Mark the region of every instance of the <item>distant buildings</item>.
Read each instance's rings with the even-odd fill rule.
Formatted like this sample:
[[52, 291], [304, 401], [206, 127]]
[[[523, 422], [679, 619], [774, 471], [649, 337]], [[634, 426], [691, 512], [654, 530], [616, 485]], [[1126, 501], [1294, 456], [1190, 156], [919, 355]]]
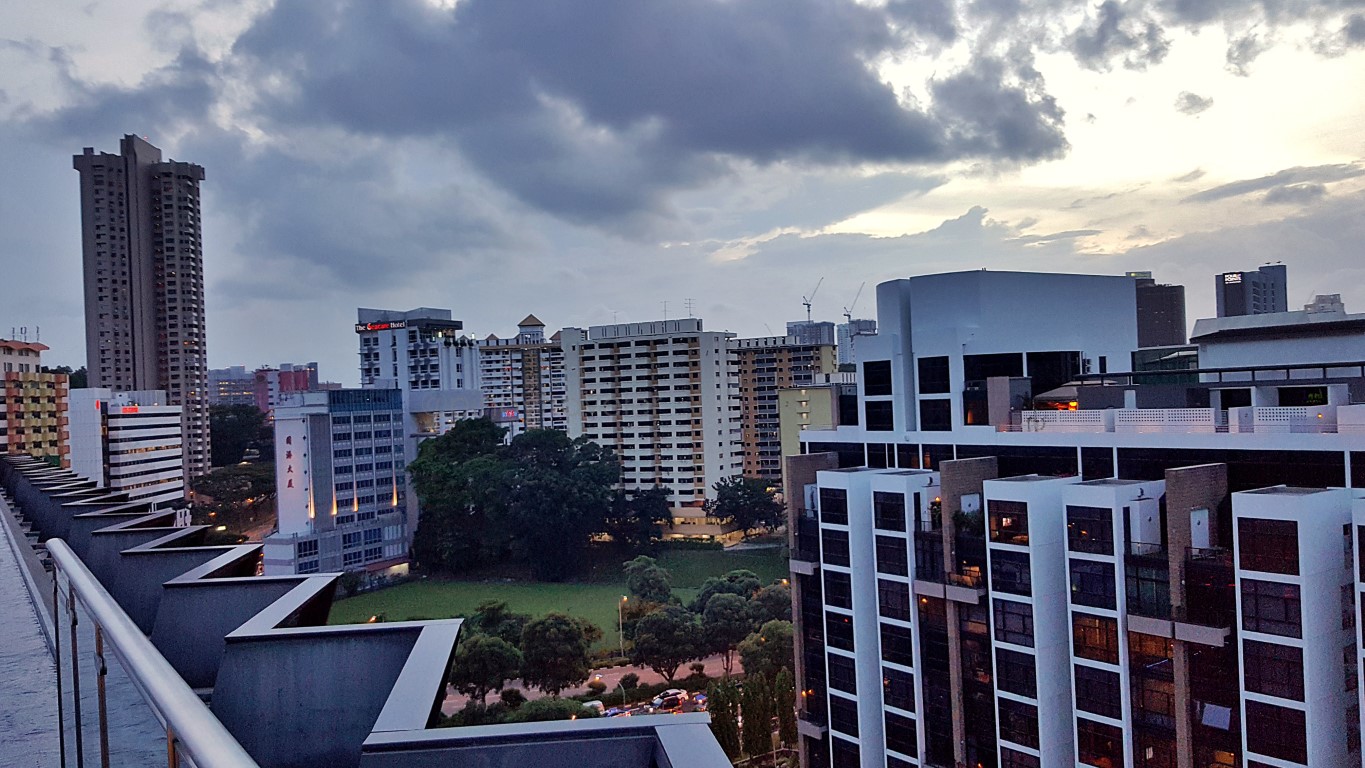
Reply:
[[813, 385], [818, 375], [833, 373], [837, 367], [835, 349], [831, 344], [802, 344], [795, 336], [736, 339], [731, 342], [736, 352], [739, 375], [739, 400], [741, 408], [741, 433], [744, 457], [743, 470], [746, 476], [770, 481], [775, 484], [781, 479], [782, 449], [780, 422], [779, 392], [786, 388]]
[[208, 370], [208, 406], [255, 405], [255, 376], [243, 366], [232, 366], [227, 368]]
[[701, 319], [687, 319], [563, 329], [561, 337], [565, 358], [567, 420], [570, 436], [584, 436], [613, 451], [621, 461], [625, 489], [642, 490], [658, 485], [667, 487], [678, 525], [673, 536], [719, 536], [726, 531], [713, 520], [708, 520], [702, 508], [716, 481], [743, 473], [737, 354], [731, 345], [733, 333], [704, 331]]
[[1215, 287], [1217, 318], [1283, 312], [1288, 311], [1287, 286], [1287, 267], [1280, 264], [1264, 266], [1253, 272], [1228, 272], [1215, 276]]
[[850, 365], [857, 365], [857, 347], [862, 337], [875, 335], [877, 331], [876, 321], [871, 319], [851, 319], [837, 326], [837, 339], [838, 361], [839, 366]]
[[1128, 276], [1135, 278], [1137, 291], [1138, 343], [1139, 348], [1178, 346], [1186, 343], [1187, 333], [1184, 286], [1176, 285], [1157, 284], [1150, 272], [1138, 273], [1129, 272]]
[[168, 405], [165, 393], [159, 391], [115, 392], [107, 388], [72, 389], [70, 435], [71, 470], [102, 487], [127, 494], [130, 501], [173, 505], [183, 501], [186, 493], [183, 465], [184, 441], [181, 406]]
[[263, 367], [253, 372], [253, 402], [262, 412], [269, 413], [288, 395], [302, 392], [317, 391], [321, 388], [318, 373], [318, 365], [315, 361], [305, 364], [282, 363], [277, 368]]
[[1303, 310], [1287, 312], [1201, 319], [1196, 321], [1190, 343], [1198, 345], [1200, 367], [1218, 368], [1297, 364], [1358, 362], [1365, 359], [1365, 313], [1348, 314], [1338, 295], [1320, 296]]
[[816, 374], [812, 383], [781, 389], [778, 393], [778, 408], [781, 457], [801, 454], [800, 434], [804, 431], [830, 429], [843, 425], [857, 425], [859, 418], [856, 375], [850, 371], [828, 374]]
[[557, 332], [547, 340], [544, 324], [533, 315], [529, 315], [518, 324], [517, 336], [505, 340], [491, 334], [478, 342], [478, 388], [482, 391], [484, 406], [497, 416], [495, 420], [506, 424], [516, 432], [526, 429], [553, 429], [564, 431], [568, 428], [565, 400], [566, 390], [563, 349], [560, 345], [561, 334]]
[[834, 323], [826, 321], [808, 321], [791, 321], [786, 324], [786, 335], [796, 337], [799, 344], [816, 345], [822, 344], [831, 345], [837, 344], [836, 328]]
[[67, 433], [68, 375], [42, 372], [41, 353], [49, 348], [40, 343], [0, 339], [0, 377], [4, 387], [0, 402], [0, 445], [6, 453], [28, 455], [62, 467], [69, 466]]
[[203, 167], [188, 162], [162, 161], [160, 150], [137, 136], [127, 134], [120, 143], [120, 154], [97, 153], [89, 146], [72, 160], [80, 178], [88, 385], [119, 391], [165, 390], [169, 404], [183, 407], [186, 427], [186, 469], [191, 478], [209, 471], [210, 456], [201, 220], [199, 184], [205, 177]]
[[290, 394], [275, 410], [275, 460], [278, 517], [277, 532], [265, 540], [264, 565], [266, 575], [364, 570], [372, 573], [404, 568], [415, 520], [409, 521], [407, 503], [403, 392], [396, 388], [348, 389]]

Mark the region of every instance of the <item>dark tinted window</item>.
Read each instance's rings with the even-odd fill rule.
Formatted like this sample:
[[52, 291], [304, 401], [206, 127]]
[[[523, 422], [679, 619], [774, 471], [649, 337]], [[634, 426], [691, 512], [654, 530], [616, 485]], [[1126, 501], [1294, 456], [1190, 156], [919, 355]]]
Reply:
[[873, 493], [874, 523], [877, 528], [896, 531], [906, 531], [906, 523], [905, 498], [904, 494], [877, 491]]
[[831, 755], [833, 768], [860, 768], [860, 753], [857, 745], [838, 738], [832, 738], [831, 743]]
[[831, 606], [847, 609], [852, 609], [851, 586], [851, 576], [846, 573], [824, 570], [824, 590], [826, 603]]
[[1082, 764], [1104, 768], [1110, 768], [1117, 765], [1123, 765], [1123, 737], [1119, 728], [1095, 722], [1082, 718], [1077, 719], [1077, 757]]
[[890, 361], [868, 361], [863, 364], [863, 378], [864, 394], [868, 396], [883, 396], [892, 394], [892, 384], [891, 365]]
[[857, 736], [859, 732], [856, 702], [839, 696], [830, 695], [830, 725], [832, 729], [851, 736]]
[[916, 721], [903, 716], [888, 712], [884, 715], [886, 745], [888, 749], [918, 759], [917, 734]]
[[1110, 609], [1114, 609], [1116, 604], [1116, 590], [1114, 564], [1078, 559], [1071, 559], [1069, 566], [1070, 572], [1070, 585], [1073, 604]]
[[1246, 712], [1246, 733], [1248, 746], [1251, 751], [1268, 756], [1299, 763], [1307, 763], [1305, 715], [1303, 711], [1248, 700], [1245, 704]]
[[908, 540], [900, 536], [877, 535], [875, 539], [876, 559], [876, 569], [880, 573], [905, 576], [909, 574], [908, 559]]
[[1038, 720], [1036, 706], [1001, 698], [998, 701], [999, 730], [1001, 739], [1035, 749], [1038, 747]]
[[964, 377], [965, 382], [972, 382], [983, 381], [992, 377], [1018, 377], [1023, 375], [1023, 356], [1018, 353], [1001, 353], [997, 354], [963, 355]]
[[914, 678], [912, 674], [904, 671], [883, 666], [884, 703], [889, 706], [912, 712], [915, 712]]
[[879, 612], [881, 616], [909, 622], [912, 618], [910, 589], [908, 583], [879, 578], [878, 584]]
[[950, 383], [949, 362], [948, 356], [920, 357], [917, 362], [919, 377], [919, 394], [949, 394], [951, 389]]
[[995, 637], [997, 641], [1030, 647], [1034, 645], [1032, 607], [1028, 604], [1010, 600], [994, 599], [993, 604], [993, 618]]
[[835, 524], [848, 525], [847, 491], [843, 489], [833, 488], [819, 488], [819, 501], [821, 522]]
[[1040, 768], [1040, 763], [1038, 757], [1002, 746], [1000, 749], [1000, 757], [1001, 759], [1000, 768]]
[[827, 655], [828, 671], [828, 688], [855, 694], [857, 693], [856, 678], [856, 667], [853, 659], [831, 652]]
[[1301, 609], [1300, 590], [1298, 585], [1248, 579], [1241, 581], [1242, 625], [1244, 630], [1297, 638], [1301, 637]]
[[989, 500], [988, 505], [989, 515], [990, 541], [1009, 544], [1028, 545], [1028, 521], [1027, 506], [1025, 502], [999, 500]]
[[865, 413], [864, 428], [869, 431], [894, 431], [894, 410], [892, 401], [865, 401], [864, 406]]
[[1037, 697], [1036, 665], [1034, 657], [1030, 654], [1022, 653], [998, 647], [995, 651], [996, 657], [996, 682], [998, 689], [1032, 698]]
[[884, 661], [908, 667], [914, 667], [913, 644], [913, 635], [911, 630], [903, 627], [885, 624], [881, 624], [880, 631], [882, 650], [882, 657]]
[[839, 566], [849, 566], [850, 562], [849, 555], [848, 532], [836, 530], [825, 529], [821, 531], [822, 549], [822, 560], [827, 564]]
[[1112, 515], [1111, 509], [1077, 506], [1067, 506], [1068, 547], [1072, 551], [1106, 555], [1114, 554]]
[[1075, 664], [1074, 669], [1076, 692], [1076, 708], [1082, 711], [1116, 719], [1121, 718], [1122, 710], [1120, 677], [1118, 673], [1079, 664]]
[[1299, 574], [1298, 554], [1297, 525], [1295, 521], [1248, 518], [1240, 518], [1238, 522], [1238, 549], [1241, 569], [1295, 575]]
[[1090, 615], [1077, 612], [1072, 615], [1074, 652], [1077, 657], [1114, 664], [1118, 663], [1119, 656], [1117, 623], [1115, 619]]
[[996, 549], [990, 553], [991, 581], [991, 588], [996, 591], [1027, 596], [1031, 594], [1030, 555], [1025, 552], [1009, 552]]
[[1244, 640], [1243, 645], [1244, 651], [1243, 662], [1245, 673], [1245, 686], [1247, 690], [1272, 696], [1300, 701], [1304, 701], [1304, 679], [1302, 648], [1250, 640]]
[[919, 405], [920, 419], [920, 431], [948, 431], [952, 430], [951, 415], [951, 405], [949, 400], [922, 400]]
[[831, 647], [854, 652], [854, 635], [851, 616], [830, 612], [826, 612], [826, 644]]

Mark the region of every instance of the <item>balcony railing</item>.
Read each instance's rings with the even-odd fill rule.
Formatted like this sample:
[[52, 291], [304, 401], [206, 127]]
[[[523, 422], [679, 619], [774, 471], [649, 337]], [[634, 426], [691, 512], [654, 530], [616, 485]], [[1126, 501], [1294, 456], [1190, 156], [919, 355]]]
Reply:
[[1250, 406], [1226, 409], [1204, 408], [1052, 410], [1021, 411], [1014, 414], [1012, 423], [996, 425], [997, 432], [1214, 434], [1300, 434], [1365, 433], [1365, 405], [1322, 405], [1279, 407]]

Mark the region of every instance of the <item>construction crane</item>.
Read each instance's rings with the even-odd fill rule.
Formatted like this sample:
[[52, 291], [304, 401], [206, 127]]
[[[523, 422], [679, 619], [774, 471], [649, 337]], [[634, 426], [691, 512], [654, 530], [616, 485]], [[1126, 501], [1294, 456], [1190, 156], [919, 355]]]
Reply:
[[855, 295], [854, 299], [850, 305], [845, 307], [843, 313], [847, 323], [851, 323], [852, 317], [852, 311], [855, 307], [866, 284], [864, 280]]
[[812, 291], [809, 296], [803, 296], [802, 302], [806, 308], [807, 316], [807, 323], [811, 322], [811, 313], [812, 301], [823, 281], [823, 277], [821, 277]]

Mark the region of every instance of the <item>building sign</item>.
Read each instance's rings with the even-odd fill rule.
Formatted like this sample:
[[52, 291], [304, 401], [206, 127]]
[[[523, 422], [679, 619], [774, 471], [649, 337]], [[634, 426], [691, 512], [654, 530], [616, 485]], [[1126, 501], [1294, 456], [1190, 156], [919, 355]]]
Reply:
[[308, 472], [307, 418], [277, 419], [275, 425], [275, 465], [277, 489], [278, 525], [280, 533], [284, 534], [308, 532], [311, 528], [313, 509]]
[[359, 323], [354, 326], [355, 332], [360, 333], [378, 331], [401, 329], [406, 328], [406, 321], [394, 321], [390, 322], [368, 323]]
[[139, 406], [133, 405], [135, 406], [124, 406], [120, 409], [122, 414], [135, 414], [139, 413]]
[[1241, 284], [1243, 277], [1241, 273], [1227, 273], [1223, 276], [1225, 284]]

